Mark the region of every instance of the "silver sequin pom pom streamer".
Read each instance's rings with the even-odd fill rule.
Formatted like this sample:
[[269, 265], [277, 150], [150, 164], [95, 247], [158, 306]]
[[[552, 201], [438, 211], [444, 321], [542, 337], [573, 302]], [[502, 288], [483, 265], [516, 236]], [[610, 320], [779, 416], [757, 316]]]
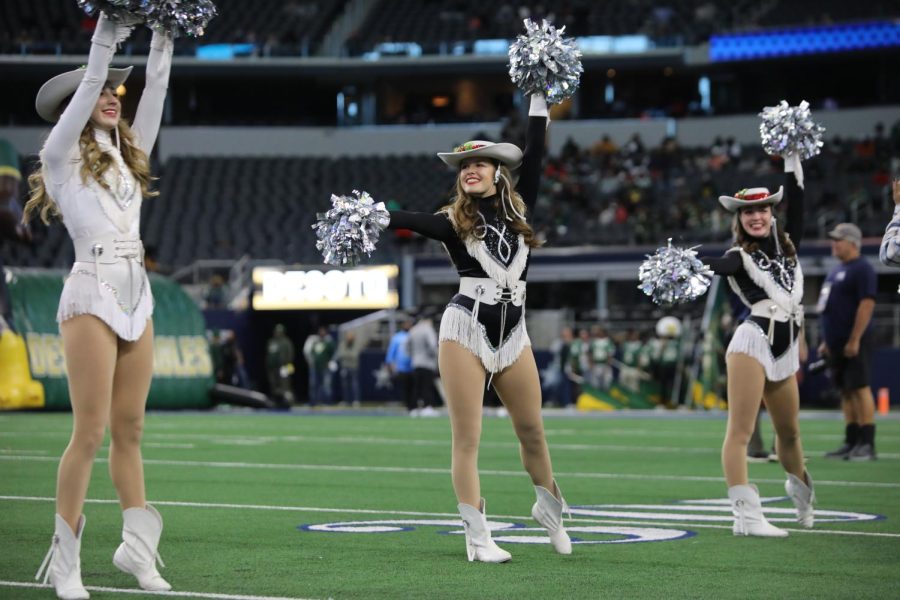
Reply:
[[194, 37], [202, 36], [209, 22], [217, 13], [217, 9], [211, 0], [78, 0], [78, 4], [88, 15], [95, 16], [102, 11], [112, 20], [121, 21], [132, 21], [136, 18], [153, 29], [171, 32], [176, 35], [184, 34]]
[[763, 119], [759, 127], [764, 150], [771, 155], [785, 156], [793, 154], [797, 154], [802, 161], [819, 154], [823, 145], [822, 138], [825, 128], [812, 120], [808, 102], [803, 101], [796, 107], [789, 106], [787, 102], [783, 100], [776, 106], [765, 107], [759, 115]]
[[545, 20], [539, 25], [527, 18], [524, 22], [527, 33], [518, 36], [509, 49], [509, 73], [513, 82], [527, 95], [539, 93], [544, 94], [548, 103], [555, 104], [573, 96], [578, 87], [583, 68], [581, 62], [581, 54], [572, 38], [563, 38], [565, 27], [557, 29]]
[[333, 207], [325, 213], [317, 213], [317, 222], [313, 227], [316, 231], [317, 238], [316, 247], [322, 253], [325, 263], [337, 266], [356, 266], [364, 253], [369, 257], [374, 250], [380, 234], [387, 226], [390, 220], [390, 215], [382, 202], [375, 202], [368, 193], [353, 190], [355, 197], [331, 195]]
[[211, 0], [142, 0], [141, 4], [145, 6], [144, 11], [147, 25], [153, 29], [171, 32], [177, 35], [183, 34], [193, 37], [203, 36], [210, 20], [216, 16], [217, 9]]
[[145, 14], [141, 12], [142, 7], [145, 3], [140, 0], [77, 0], [78, 6], [86, 13], [90, 16], [98, 16], [100, 12], [104, 12], [112, 21], [131, 21], [136, 17], [143, 21]]
[[694, 248], [685, 249], [677, 247], [673, 247], [669, 238], [667, 247], [658, 248], [655, 254], [651, 255], [641, 264], [639, 271], [640, 284], [638, 287], [658, 305], [667, 306], [692, 301], [703, 295], [707, 291], [713, 276], [711, 269], [697, 258], [697, 254]]

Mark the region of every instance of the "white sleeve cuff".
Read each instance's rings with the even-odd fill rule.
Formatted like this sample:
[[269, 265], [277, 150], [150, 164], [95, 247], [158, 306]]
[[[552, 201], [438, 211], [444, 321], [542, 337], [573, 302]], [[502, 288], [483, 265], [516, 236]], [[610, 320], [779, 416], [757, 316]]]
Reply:
[[547, 102], [543, 94], [535, 94], [530, 96], [530, 101], [529, 116], [540, 117], [549, 117]]

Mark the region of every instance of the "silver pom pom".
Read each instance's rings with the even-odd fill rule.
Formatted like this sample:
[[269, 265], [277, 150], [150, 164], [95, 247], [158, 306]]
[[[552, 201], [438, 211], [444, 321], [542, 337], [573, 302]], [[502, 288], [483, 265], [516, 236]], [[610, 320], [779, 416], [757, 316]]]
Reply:
[[509, 73], [513, 82], [527, 95], [539, 93], [545, 95], [548, 103], [555, 104], [573, 96], [578, 87], [583, 68], [580, 60], [582, 55], [572, 38], [562, 38], [565, 28], [557, 29], [544, 20], [540, 26], [529, 19], [524, 20], [526, 34], [518, 36], [509, 49]]
[[89, 15], [94, 16], [103, 11], [111, 20], [131, 22], [136, 18], [153, 29], [171, 32], [176, 35], [183, 33], [195, 37], [202, 36], [208, 23], [218, 12], [211, 0], [77, 0], [79, 6]]
[[336, 266], [356, 266], [364, 253], [369, 257], [374, 250], [380, 234], [387, 226], [390, 220], [390, 215], [382, 202], [375, 202], [368, 193], [354, 190], [353, 194], [357, 197], [331, 195], [333, 207], [325, 213], [317, 213], [318, 222], [312, 228], [316, 230], [317, 239], [316, 248], [323, 253], [324, 262]]
[[217, 9], [211, 0], [139, 0], [143, 7], [147, 25], [153, 29], [170, 32], [176, 35], [183, 33], [192, 37], [202, 37], [210, 20], [216, 16]]
[[140, 0], [77, 0], [79, 7], [90, 16], [98, 16], [100, 12], [104, 12], [110, 20], [117, 21], [133, 21], [134, 17], [144, 20], [144, 16], [141, 12], [143, 2]]
[[795, 154], [799, 156], [802, 161], [819, 154], [823, 145], [822, 136], [825, 128], [812, 120], [808, 102], [803, 101], [796, 107], [789, 106], [787, 102], [783, 100], [776, 106], [765, 107], [759, 115], [762, 119], [759, 127], [764, 150], [771, 155], [785, 156]]
[[651, 298], [654, 303], [665, 306], [692, 301], [701, 296], [706, 292], [711, 282], [713, 274], [710, 268], [697, 258], [697, 254], [694, 248], [685, 249], [672, 246], [670, 237], [667, 247], [658, 248], [655, 254], [651, 255], [641, 264], [639, 271], [640, 284], [638, 288]]

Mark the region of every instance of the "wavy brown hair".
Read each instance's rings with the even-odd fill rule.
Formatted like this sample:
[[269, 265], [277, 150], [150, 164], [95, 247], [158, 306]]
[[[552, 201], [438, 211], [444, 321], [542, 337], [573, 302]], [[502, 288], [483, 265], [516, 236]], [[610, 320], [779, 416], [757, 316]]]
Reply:
[[[746, 253], [752, 253], [759, 249], [759, 243], [758, 239], [751, 236], [746, 232], [740, 222], [740, 208], [734, 215], [732, 225], [732, 230], [734, 237], [734, 246], [742, 248]], [[795, 247], [787, 234], [781, 227], [777, 227], [777, 231], [778, 241], [785, 256], [789, 258], [795, 258], [797, 254]], [[774, 211], [772, 211], [772, 218], [775, 219]]]
[[[121, 118], [117, 127], [120, 140], [120, 152], [125, 163], [140, 186], [142, 197], [158, 196], [158, 192], [151, 190], [150, 185], [155, 178], [150, 174], [150, 165], [148, 156], [136, 143], [133, 131], [125, 120]], [[102, 151], [94, 136], [94, 127], [89, 120], [82, 131], [78, 142], [81, 156], [80, 174], [83, 183], [87, 184], [90, 177], [106, 190], [112, 192], [103, 177], [107, 170], [114, 165], [114, 159], [108, 154]], [[23, 210], [23, 222], [27, 222], [37, 213], [45, 224], [51, 220], [62, 216], [56, 203], [47, 192], [43, 175], [42, 165], [38, 165], [28, 178], [30, 196]]]
[[[457, 233], [463, 241], [473, 238], [480, 238], [477, 232], [478, 227], [482, 224], [482, 220], [479, 216], [479, 209], [478, 198], [472, 196], [465, 192], [457, 174], [455, 189], [455, 198], [448, 204], [441, 208], [439, 212], [447, 214]], [[517, 212], [527, 218], [527, 207], [521, 196], [512, 185], [512, 177], [510, 171], [506, 166], [502, 164], [498, 166], [500, 170], [500, 178], [496, 185], [497, 192], [501, 198], [508, 197]], [[515, 232], [522, 235], [526, 244], [533, 248], [541, 246], [542, 242], [536, 238], [533, 228], [524, 220], [515, 215], [511, 215], [513, 219], [510, 223], [510, 228]], [[498, 214], [503, 213], [502, 200], [497, 207]]]

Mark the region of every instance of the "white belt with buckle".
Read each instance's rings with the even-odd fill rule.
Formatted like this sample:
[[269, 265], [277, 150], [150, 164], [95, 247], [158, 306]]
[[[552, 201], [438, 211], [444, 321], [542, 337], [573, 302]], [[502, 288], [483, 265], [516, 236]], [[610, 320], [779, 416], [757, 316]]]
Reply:
[[803, 319], [803, 310], [802, 306], [796, 311], [790, 312], [771, 299], [766, 299], [754, 303], [751, 307], [751, 315], [770, 319], [767, 333], [770, 346], [774, 340], [774, 330], [775, 322], [790, 322], [790, 343], [793, 344], [794, 338], [794, 325], [801, 326]]
[[[141, 266], [144, 261], [144, 247], [139, 236], [113, 235], [94, 237], [86, 237], [73, 240], [76, 262], [94, 263], [98, 292], [101, 288], [100, 264], [113, 264], [126, 261], [137, 260]], [[133, 279], [133, 272], [128, 275]]]

